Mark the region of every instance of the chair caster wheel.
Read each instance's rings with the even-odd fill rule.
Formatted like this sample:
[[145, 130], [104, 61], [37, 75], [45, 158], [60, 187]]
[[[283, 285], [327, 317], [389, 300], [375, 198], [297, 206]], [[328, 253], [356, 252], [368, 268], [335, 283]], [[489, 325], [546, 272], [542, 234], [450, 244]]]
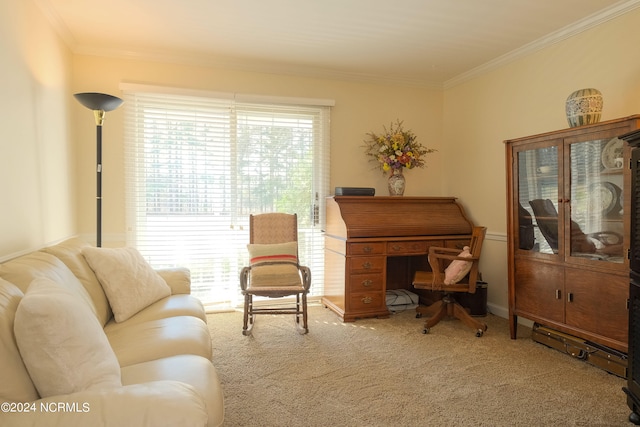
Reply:
[[422, 314], [420, 313], [416, 313], [415, 317], [419, 319], [420, 318], [422, 317]]
[[430, 328], [424, 328], [422, 332], [424, 334], [428, 334], [430, 330], [428, 329]]
[[483, 333], [484, 331], [480, 329], [478, 331], [477, 329], [476, 336], [477, 337], [482, 337], [483, 335]]

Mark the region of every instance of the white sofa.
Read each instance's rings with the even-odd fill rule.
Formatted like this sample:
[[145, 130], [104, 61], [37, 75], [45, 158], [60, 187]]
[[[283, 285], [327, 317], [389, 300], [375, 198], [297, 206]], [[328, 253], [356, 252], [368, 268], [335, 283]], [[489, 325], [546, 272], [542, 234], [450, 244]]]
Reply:
[[[153, 272], [153, 279], [167, 284], [171, 293], [117, 322], [113, 313], [122, 314], [121, 303], [125, 306], [139, 296], [128, 297], [118, 303], [118, 310], [111, 305], [114, 290], [103, 285], [109, 278], [86, 256], [94, 250], [102, 257], [103, 249], [93, 248], [76, 238], [12, 259], [0, 265], [0, 426], [221, 426], [224, 418], [223, 392], [213, 365], [211, 340], [202, 303], [190, 294], [190, 277], [187, 269], [173, 269]], [[108, 274], [119, 279], [118, 275], [130, 266], [125, 265]], [[135, 270], [135, 278], [146, 277]], [[134, 285], [125, 290], [138, 289]]]

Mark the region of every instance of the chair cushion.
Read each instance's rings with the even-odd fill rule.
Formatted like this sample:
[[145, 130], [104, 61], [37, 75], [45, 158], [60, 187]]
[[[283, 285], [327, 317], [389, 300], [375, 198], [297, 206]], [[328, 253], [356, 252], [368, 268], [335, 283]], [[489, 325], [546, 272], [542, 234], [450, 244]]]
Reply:
[[171, 294], [170, 288], [162, 277], [152, 268], [135, 248], [104, 248], [86, 247], [81, 251], [94, 271], [104, 289], [117, 322], [124, 321], [151, 304]]
[[[452, 285], [457, 283], [465, 277], [469, 272], [472, 266], [472, 261], [453, 260], [445, 270], [445, 274], [444, 285]], [[467, 246], [465, 246], [460, 254], [458, 254], [458, 257], [470, 258], [473, 255], [469, 252], [470, 248]]]
[[14, 326], [15, 337], [26, 367], [41, 397], [45, 397], [72, 393], [85, 390], [94, 390], [121, 386], [120, 369], [117, 359], [98, 320], [81, 297], [47, 278], [38, 278], [33, 281], [25, 295], [20, 302], [16, 311]]
[[297, 242], [290, 242], [275, 244], [248, 244], [247, 247], [250, 257], [250, 265], [253, 266], [275, 263], [284, 263], [297, 264], [298, 260], [297, 255]]
[[301, 278], [298, 267], [294, 264], [288, 263], [281, 263], [277, 264], [259, 265], [251, 268], [249, 284], [250, 287], [272, 287], [295, 286], [301, 286]]

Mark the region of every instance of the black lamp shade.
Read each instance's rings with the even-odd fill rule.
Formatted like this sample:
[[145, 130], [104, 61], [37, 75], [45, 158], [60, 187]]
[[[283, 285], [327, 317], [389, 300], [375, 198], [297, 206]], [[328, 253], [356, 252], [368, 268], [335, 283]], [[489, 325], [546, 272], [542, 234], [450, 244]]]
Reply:
[[88, 92], [86, 93], [80, 93], [74, 94], [74, 97], [84, 106], [94, 111], [101, 110], [106, 112], [114, 110], [120, 106], [123, 102], [123, 100], [117, 97], [111, 95], [100, 93]]

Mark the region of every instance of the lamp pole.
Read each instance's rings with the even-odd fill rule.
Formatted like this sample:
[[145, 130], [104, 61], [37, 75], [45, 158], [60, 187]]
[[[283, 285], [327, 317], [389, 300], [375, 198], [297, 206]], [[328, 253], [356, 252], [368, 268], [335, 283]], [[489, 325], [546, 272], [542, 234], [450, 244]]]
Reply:
[[73, 96], [83, 105], [93, 111], [96, 124], [96, 208], [97, 225], [96, 226], [96, 246], [101, 248], [102, 242], [102, 128], [106, 112], [114, 110], [122, 104], [123, 100], [112, 95], [90, 92], [88, 93], [78, 93]]

